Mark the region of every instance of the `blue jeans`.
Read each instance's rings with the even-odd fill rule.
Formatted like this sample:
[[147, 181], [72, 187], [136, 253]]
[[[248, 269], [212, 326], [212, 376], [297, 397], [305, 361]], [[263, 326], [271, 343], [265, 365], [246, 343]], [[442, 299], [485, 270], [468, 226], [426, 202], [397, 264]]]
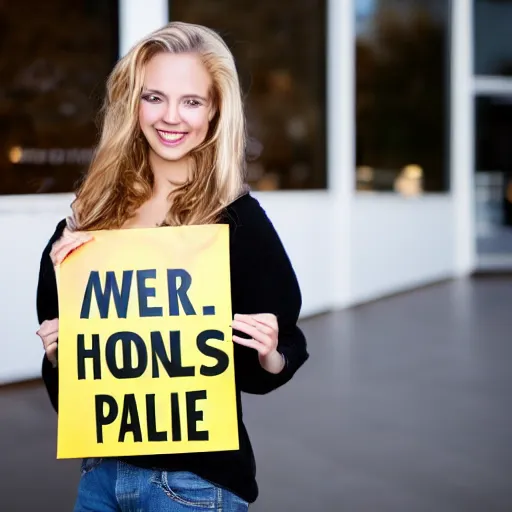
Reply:
[[77, 499], [73, 512], [188, 512], [199, 511], [246, 512], [249, 504], [226, 489], [218, 487], [190, 472], [171, 472], [139, 468], [114, 459], [89, 458], [83, 460]]

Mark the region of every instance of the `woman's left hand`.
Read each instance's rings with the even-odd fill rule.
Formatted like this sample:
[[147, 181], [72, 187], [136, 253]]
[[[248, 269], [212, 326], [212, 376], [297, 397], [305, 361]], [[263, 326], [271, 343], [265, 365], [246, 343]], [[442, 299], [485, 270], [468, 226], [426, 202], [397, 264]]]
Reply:
[[281, 372], [284, 366], [284, 358], [277, 350], [279, 332], [277, 318], [274, 314], [267, 313], [259, 314], [235, 314], [232, 324], [233, 329], [244, 333], [252, 337], [249, 339], [243, 338], [239, 336], [233, 335], [233, 341], [258, 351], [259, 359], [261, 366], [270, 373], [277, 374]]

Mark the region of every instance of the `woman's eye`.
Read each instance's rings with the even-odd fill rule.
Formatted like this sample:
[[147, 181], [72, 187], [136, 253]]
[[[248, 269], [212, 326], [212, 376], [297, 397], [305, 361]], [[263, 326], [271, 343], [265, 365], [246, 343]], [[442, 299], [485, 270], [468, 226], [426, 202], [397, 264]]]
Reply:
[[143, 99], [151, 103], [156, 103], [160, 102], [160, 98], [158, 96], [152, 95], [145, 95], [147, 96], [143, 96]]
[[184, 101], [187, 106], [196, 107], [201, 105], [201, 103], [200, 102], [194, 99], [188, 99]]

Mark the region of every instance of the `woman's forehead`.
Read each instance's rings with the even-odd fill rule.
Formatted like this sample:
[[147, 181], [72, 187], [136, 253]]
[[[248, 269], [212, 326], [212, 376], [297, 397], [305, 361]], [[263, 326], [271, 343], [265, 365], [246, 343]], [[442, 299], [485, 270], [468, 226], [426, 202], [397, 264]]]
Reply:
[[160, 90], [166, 94], [193, 94], [207, 95], [212, 85], [212, 78], [203, 63], [199, 55], [190, 53], [175, 54], [167, 53], [161, 53], [156, 55], [147, 63], [144, 75], [144, 89]]

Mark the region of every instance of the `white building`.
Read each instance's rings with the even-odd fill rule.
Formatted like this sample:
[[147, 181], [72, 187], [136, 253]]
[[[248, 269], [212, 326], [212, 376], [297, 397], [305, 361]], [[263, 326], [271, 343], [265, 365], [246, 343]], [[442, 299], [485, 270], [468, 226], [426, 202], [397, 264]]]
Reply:
[[[422, 167], [412, 160], [404, 179], [392, 182], [400, 191], [356, 191], [355, 52], [356, 31], [367, 29], [372, 20], [370, 16], [379, 0], [330, 0], [326, 2], [328, 26], [327, 49], [327, 189], [261, 191], [256, 193], [274, 222], [290, 254], [301, 284], [304, 298], [303, 315], [307, 316], [349, 306], [444, 279], [470, 275], [477, 267], [475, 208], [474, 107], [475, 95], [512, 95], [512, 86], [508, 79], [491, 76], [473, 76], [473, 0], [431, 2], [432, 6], [445, 4], [450, 25], [446, 32], [451, 50], [448, 97], [449, 149], [446, 153], [449, 176], [447, 190], [421, 193]], [[0, 323], [2, 327], [2, 357], [0, 361], [0, 384], [39, 376], [42, 351], [36, 332], [35, 295], [40, 255], [58, 220], [67, 214], [73, 196], [69, 193], [0, 195], [0, 230], [2, 241], [0, 276]], [[119, 0], [119, 50], [122, 55], [139, 38], [167, 22], [169, 14], [167, 0]], [[370, 182], [377, 172], [370, 164], [359, 169], [362, 179]], [[406, 0], [387, 5], [422, 4]]]

